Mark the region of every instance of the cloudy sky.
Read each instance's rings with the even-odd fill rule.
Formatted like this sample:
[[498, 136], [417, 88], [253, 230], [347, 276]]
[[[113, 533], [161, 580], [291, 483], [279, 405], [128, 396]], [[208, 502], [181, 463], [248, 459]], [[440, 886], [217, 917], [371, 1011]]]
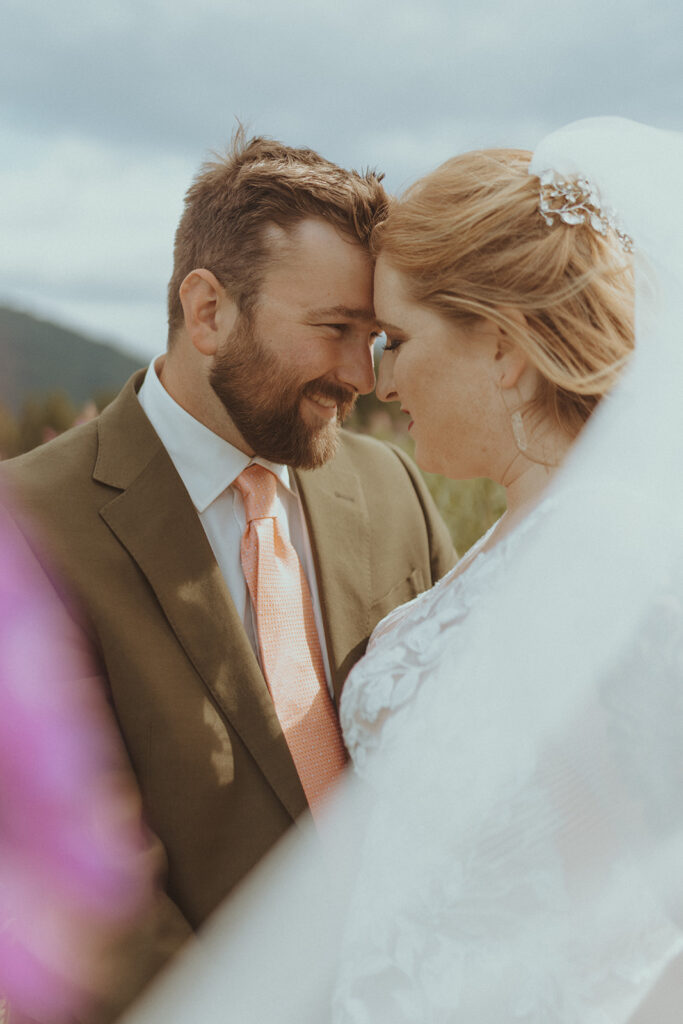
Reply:
[[133, 0], [4, 0], [0, 46], [0, 120], [3, 158], [0, 162], [0, 302], [44, 315], [115, 342], [146, 359], [165, 346], [165, 293], [174, 229], [190, 177], [210, 150], [223, 148], [238, 115], [252, 130], [297, 145], [310, 145], [344, 166], [382, 168], [394, 191], [455, 152], [483, 145], [534, 145], [548, 131], [578, 117], [612, 113], [683, 131], [683, 5], [680, 0], [466, 0]]

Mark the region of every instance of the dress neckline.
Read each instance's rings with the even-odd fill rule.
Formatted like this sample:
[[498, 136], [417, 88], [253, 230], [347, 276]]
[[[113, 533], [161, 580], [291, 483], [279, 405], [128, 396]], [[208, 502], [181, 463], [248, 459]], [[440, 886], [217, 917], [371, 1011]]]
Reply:
[[507, 513], [503, 513], [467, 551], [451, 570], [437, 582], [436, 586], [459, 579], [467, 575], [475, 563], [481, 564], [484, 559], [488, 560], [494, 553], [504, 554], [511, 542], [523, 536], [541, 513], [553, 504], [554, 498], [544, 494], [529, 510], [503, 537], [490, 548], [486, 548], [486, 544], [498, 528]]

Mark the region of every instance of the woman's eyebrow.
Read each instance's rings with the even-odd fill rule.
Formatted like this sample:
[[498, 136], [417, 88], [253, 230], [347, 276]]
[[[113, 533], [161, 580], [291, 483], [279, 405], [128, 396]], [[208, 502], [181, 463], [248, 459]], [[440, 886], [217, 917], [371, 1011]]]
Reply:
[[403, 329], [397, 326], [386, 321], [378, 320], [377, 321], [382, 331], [387, 332], [391, 334], [399, 334], [403, 333]]

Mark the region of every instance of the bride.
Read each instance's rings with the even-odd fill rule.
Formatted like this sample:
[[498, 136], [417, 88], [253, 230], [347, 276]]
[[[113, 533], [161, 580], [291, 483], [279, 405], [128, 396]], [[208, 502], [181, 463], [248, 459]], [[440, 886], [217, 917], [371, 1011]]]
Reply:
[[[643, 438], [630, 439], [629, 423], [611, 453], [601, 436], [604, 458], [596, 474], [597, 451], [586, 452], [555, 488], [551, 483], [587, 421], [627, 364], [633, 346], [634, 244], [591, 179], [564, 173], [575, 168], [544, 161], [555, 144], [549, 139], [529, 168], [531, 153], [484, 151], [453, 159], [412, 187], [377, 231], [376, 310], [388, 338], [377, 385], [379, 398], [399, 401], [410, 417], [419, 466], [455, 478], [487, 476], [506, 487], [508, 511], [453, 571], [431, 590], [387, 617], [375, 631], [366, 656], [347, 680], [342, 703], [343, 732], [357, 771], [375, 791], [382, 813], [370, 825], [335, 998], [338, 1021], [557, 1020], [621, 1019], [638, 1001], [644, 971], [667, 961], [680, 936], [638, 862], [653, 842], [664, 845], [682, 818], [655, 787], [683, 780], [673, 729], [683, 671], [680, 564], [664, 579], [632, 547], [649, 542], [643, 531], [612, 535], [633, 518], [655, 513], [646, 533], [664, 528], [637, 453]], [[607, 123], [565, 132], [591, 176], [628, 128]], [[649, 395], [651, 442], [681, 445], [681, 435], [661, 440], [652, 420], [661, 393]], [[658, 780], [657, 748], [671, 758]], [[667, 373], [676, 374], [664, 351], [658, 355]], [[390, 860], [376, 856], [381, 843], [392, 851]]]
[[680, 520], [683, 442], [683, 139], [620, 119], [595, 119], [569, 126], [545, 139], [533, 154], [500, 149], [457, 157], [411, 187], [377, 231], [376, 310], [388, 338], [377, 385], [381, 399], [402, 403], [422, 468], [458, 478], [488, 475], [506, 487], [509, 510], [443, 581], [381, 622], [345, 687], [340, 714], [356, 777], [319, 827], [328, 870], [319, 884], [309, 848], [294, 847], [288, 867], [251, 882], [238, 903], [225, 908], [207, 939], [208, 960], [191, 959], [131, 1021], [333, 1021], [337, 1024], [432, 1022], [564, 1024], [679, 1020], [681, 1006], [683, 789], [683, 536]]

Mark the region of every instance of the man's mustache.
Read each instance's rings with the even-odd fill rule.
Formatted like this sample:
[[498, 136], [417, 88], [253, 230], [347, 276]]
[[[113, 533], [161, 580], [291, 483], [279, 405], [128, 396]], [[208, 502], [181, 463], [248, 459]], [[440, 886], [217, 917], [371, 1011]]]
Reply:
[[310, 399], [324, 398], [335, 402], [338, 408], [338, 417], [342, 420], [348, 416], [353, 409], [358, 395], [357, 390], [323, 379], [317, 379], [306, 384], [302, 389], [302, 394]]

